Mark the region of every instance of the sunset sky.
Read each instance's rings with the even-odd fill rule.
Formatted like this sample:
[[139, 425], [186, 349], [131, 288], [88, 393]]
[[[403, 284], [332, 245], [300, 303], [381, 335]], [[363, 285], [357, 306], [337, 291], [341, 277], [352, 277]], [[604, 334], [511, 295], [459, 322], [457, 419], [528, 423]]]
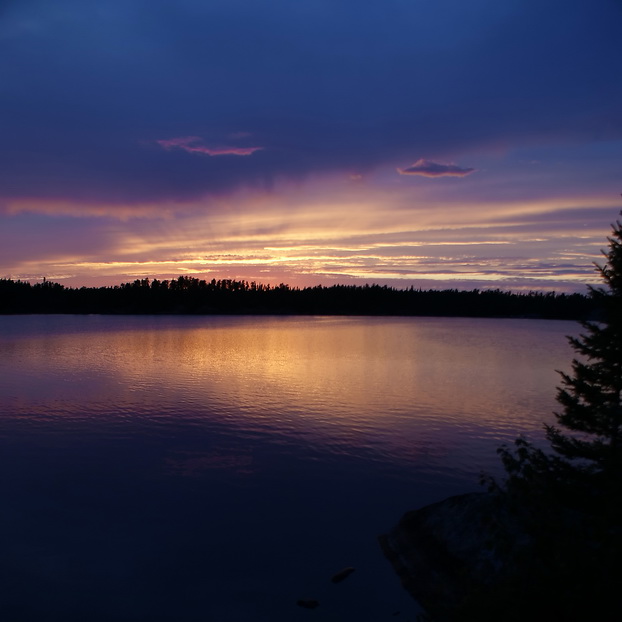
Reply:
[[274, 284], [384, 283], [400, 287], [581, 291], [596, 278], [593, 265], [622, 206], [622, 6], [621, 0], [262, 0], [5, 0], [0, 7], [0, 277], [36, 281], [45, 278], [74, 286], [109, 285], [139, 278], [190, 276], [254, 280]]

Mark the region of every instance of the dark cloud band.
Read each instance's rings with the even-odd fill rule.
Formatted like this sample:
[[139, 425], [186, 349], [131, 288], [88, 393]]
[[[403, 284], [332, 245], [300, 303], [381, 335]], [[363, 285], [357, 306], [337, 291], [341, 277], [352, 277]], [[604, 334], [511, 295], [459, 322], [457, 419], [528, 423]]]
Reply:
[[[2, 94], [0, 101], [0, 199], [38, 197], [120, 204], [191, 199], [320, 174], [364, 173], [408, 160], [413, 152], [444, 159], [455, 153], [479, 153], [509, 145], [566, 145], [573, 141], [622, 139], [622, 82], [610, 78], [618, 72], [620, 14], [614, 3], [584, 3], [569, 13], [563, 1], [504, 3], [480, 0], [433, 3], [422, 13], [421, 3], [357, 1], [302, 3], [246, 0], [224, 1], [107, 0], [105, 11], [95, 0], [30, 0], [8, 4], [0, 22]], [[474, 170], [422, 160], [399, 173], [431, 177], [466, 176]], [[563, 29], [559, 27], [559, 14], [565, 14]]]

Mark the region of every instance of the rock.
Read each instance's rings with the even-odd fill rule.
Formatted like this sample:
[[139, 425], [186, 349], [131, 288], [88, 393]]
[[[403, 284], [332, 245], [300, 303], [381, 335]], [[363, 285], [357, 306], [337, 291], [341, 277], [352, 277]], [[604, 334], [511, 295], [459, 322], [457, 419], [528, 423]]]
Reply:
[[515, 562], [529, 546], [530, 541], [516, 518], [504, 508], [497, 496], [485, 493], [473, 493], [449, 498], [443, 501], [406, 514], [390, 533], [379, 538], [384, 553], [393, 566], [404, 586], [437, 622], [469, 618], [456, 613], [465, 609], [473, 599], [486, 598], [509, 579], [515, 571]]
[[297, 601], [297, 605], [304, 608], [309, 609], [314, 609], [318, 607], [320, 602], [314, 599], [301, 599]]
[[355, 571], [355, 568], [351, 567], [346, 567], [332, 576], [331, 581], [334, 583], [338, 583], [342, 581]]

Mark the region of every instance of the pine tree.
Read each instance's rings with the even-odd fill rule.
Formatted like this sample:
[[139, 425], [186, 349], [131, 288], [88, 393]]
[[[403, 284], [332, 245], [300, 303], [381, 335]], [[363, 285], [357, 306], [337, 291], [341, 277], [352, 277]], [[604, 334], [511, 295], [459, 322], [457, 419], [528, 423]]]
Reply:
[[622, 505], [619, 501], [622, 494], [622, 224], [618, 221], [613, 225], [604, 266], [596, 265], [605, 286], [590, 289], [599, 309], [599, 320], [582, 323], [584, 334], [569, 340], [578, 357], [573, 360], [571, 373], [562, 373], [557, 399], [562, 408], [556, 415], [556, 424], [545, 426], [547, 440], [552, 451], [546, 452], [522, 438], [516, 439], [514, 448], [502, 447], [499, 451], [508, 476], [503, 487], [492, 481], [501, 508], [507, 508], [517, 520], [530, 544], [509, 563], [515, 565], [516, 575], [509, 591], [499, 596], [506, 609], [518, 612], [524, 618], [539, 610], [543, 619], [559, 619], [567, 622], [591, 619], [607, 622], [622, 619], [622, 601], [619, 597], [619, 587], [622, 583]]
[[572, 375], [561, 373], [563, 387], [558, 392], [557, 400], [563, 407], [563, 412], [555, 414], [558, 424], [580, 435], [565, 435], [559, 428], [552, 426], [547, 427], [547, 437], [554, 451], [568, 460], [582, 461], [584, 468], [613, 482], [620, 482], [622, 475], [622, 226], [618, 220], [609, 239], [609, 251], [603, 252], [608, 262], [603, 266], [597, 265], [597, 269], [606, 284], [606, 288], [591, 288], [592, 295], [598, 302], [603, 314], [601, 322], [586, 322], [582, 324], [586, 332], [579, 339], [570, 338], [571, 345], [582, 357], [581, 361], [574, 359], [572, 365]]
[[602, 251], [607, 261], [604, 265], [596, 264], [596, 268], [604, 282], [605, 287], [589, 288], [600, 312], [599, 320], [581, 323], [585, 333], [577, 338], [569, 338], [572, 348], [581, 356], [572, 360], [572, 374], [561, 373], [562, 385], [558, 390], [557, 400], [564, 410], [555, 414], [557, 424], [545, 426], [547, 439], [554, 453], [546, 453], [522, 438], [516, 439], [514, 451], [504, 446], [499, 451], [508, 474], [507, 491], [524, 495], [549, 495], [555, 492], [563, 493], [563, 489], [577, 499], [581, 491], [592, 496], [598, 493], [610, 494], [622, 490], [622, 224], [617, 220], [612, 229], [607, 251]]

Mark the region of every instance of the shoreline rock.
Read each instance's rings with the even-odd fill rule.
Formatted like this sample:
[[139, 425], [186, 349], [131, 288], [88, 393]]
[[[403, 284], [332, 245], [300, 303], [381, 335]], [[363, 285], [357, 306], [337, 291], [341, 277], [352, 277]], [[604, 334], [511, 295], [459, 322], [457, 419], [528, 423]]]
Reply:
[[481, 616], [481, 602], [487, 602], [494, 610], [495, 592], [506, 590], [517, 573], [519, 560], [524, 558], [531, 543], [516, 517], [509, 512], [499, 497], [488, 493], [470, 493], [449, 498], [445, 500], [405, 514], [396, 526], [388, 534], [378, 537], [384, 553], [408, 591], [437, 622], [469, 619], [469, 611], [476, 609]]

